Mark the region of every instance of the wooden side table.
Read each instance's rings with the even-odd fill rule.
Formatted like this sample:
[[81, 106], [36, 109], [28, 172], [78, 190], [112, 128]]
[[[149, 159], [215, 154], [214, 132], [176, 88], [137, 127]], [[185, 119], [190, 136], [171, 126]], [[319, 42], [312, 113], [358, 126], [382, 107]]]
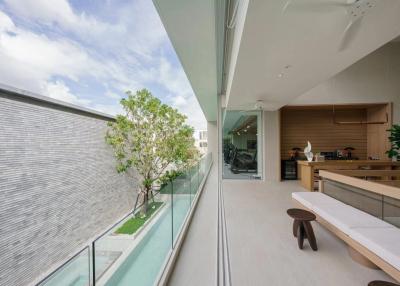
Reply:
[[287, 214], [294, 219], [293, 226], [293, 233], [294, 237], [297, 237], [298, 245], [300, 249], [303, 249], [304, 239], [308, 239], [310, 245], [313, 250], [316, 251], [318, 250], [316, 240], [312, 226], [310, 221], [313, 221], [317, 218], [314, 214], [308, 211], [301, 209], [292, 208], [287, 210]]

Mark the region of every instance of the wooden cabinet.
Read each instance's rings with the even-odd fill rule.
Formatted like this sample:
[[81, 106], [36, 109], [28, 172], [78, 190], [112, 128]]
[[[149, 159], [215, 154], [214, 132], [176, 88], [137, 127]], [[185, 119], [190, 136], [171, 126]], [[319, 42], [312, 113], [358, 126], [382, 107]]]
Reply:
[[400, 167], [400, 162], [395, 162], [379, 160], [375, 161], [371, 160], [356, 160], [352, 161], [340, 160], [331, 160], [333, 161], [318, 162], [298, 161], [298, 165], [300, 170], [300, 175], [301, 185], [308, 190], [313, 191], [317, 190], [317, 184], [319, 177], [318, 170], [356, 170], [361, 168], [382, 169], [394, 169]]

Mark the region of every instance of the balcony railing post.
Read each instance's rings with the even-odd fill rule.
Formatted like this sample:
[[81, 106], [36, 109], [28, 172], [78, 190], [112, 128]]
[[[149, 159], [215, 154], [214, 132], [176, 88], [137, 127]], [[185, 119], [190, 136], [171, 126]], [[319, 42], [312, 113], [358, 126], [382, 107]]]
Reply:
[[199, 161], [196, 167], [197, 169], [197, 179], [198, 185], [197, 183], [197, 188], [199, 188], [200, 184], [200, 165], [202, 161]]
[[191, 208], [192, 192], [192, 181], [193, 177], [192, 174], [193, 176], [192, 172], [193, 168], [190, 168], [188, 171], [189, 177], [188, 175], [189, 179], [189, 204]]
[[174, 210], [173, 203], [173, 180], [171, 180], [171, 248], [174, 249], [174, 230], [173, 232], [174, 226], [174, 213], [173, 208]]
[[95, 286], [96, 284], [96, 276], [95, 272], [96, 270], [95, 265], [96, 267], [95, 262], [95, 241], [93, 241], [92, 244], [92, 278], [93, 282], [92, 285]]

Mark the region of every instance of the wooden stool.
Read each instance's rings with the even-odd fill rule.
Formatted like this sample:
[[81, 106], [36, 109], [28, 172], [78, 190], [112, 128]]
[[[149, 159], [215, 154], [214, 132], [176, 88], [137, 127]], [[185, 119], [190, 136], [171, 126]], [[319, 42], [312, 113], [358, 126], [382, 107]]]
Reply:
[[369, 283], [368, 286], [399, 286], [399, 284], [391, 283], [392, 282], [380, 281], [373, 281]]
[[310, 245], [313, 250], [316, 251], [318, 250], [316, 240], [311, 223], [310, 222], [315, 220], [316, 216], [312, 213], [308, 211], [301, 209], [297, 209], [288, 209], [287, 214], [294, 219], [293, 226], [293, 236], [297, 237], [299, 249], [303, 249], [304, 238], [308, 239]]

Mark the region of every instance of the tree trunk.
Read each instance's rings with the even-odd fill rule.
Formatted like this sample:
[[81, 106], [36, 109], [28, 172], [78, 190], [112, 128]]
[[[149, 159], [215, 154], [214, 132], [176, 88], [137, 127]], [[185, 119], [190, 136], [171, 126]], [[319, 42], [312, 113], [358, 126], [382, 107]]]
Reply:
[[149, 189], [146, 188], [143, 194], [143, 204], [141, 210], [141, 214], [142, 216], [147, 214], [148, 205], [149, 201]]

